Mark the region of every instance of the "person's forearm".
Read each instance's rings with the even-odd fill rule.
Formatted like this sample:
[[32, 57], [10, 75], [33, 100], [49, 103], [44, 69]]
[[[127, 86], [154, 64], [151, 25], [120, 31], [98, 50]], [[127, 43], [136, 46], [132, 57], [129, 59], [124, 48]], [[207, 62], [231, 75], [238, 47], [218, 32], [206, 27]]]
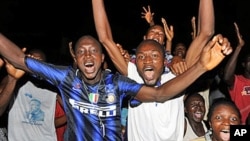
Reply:
[[166, 46], [165, 50], [168, 54], [172, 54], [172, 51], [171, 53], [172, 50], [171, 51], [172, 46], [172, 41], [166, 41]]
[[197, 35], [190, 45], [187, 51], [186, 57], [185, 59], [188, 67], [192, 66], [198, 59], [202, 50], [206, 44], [212, 37], [214, 34], [214, 11], [213, 0], [200, 0], [199, 6], [198, 19]]
[[3, 114], [9, 104], [10, 101], [13, 95], [14, 89], [16, 85], [17, 80], [14, 78], [10, 76], [6, 76], [2, 81], [5, 81], [3, 82], [4, 84], [2, 86], [3, 88], [0, 94], [0, 117]]
[[0, 32], [0, 54], [6, 59], [16, 68], [22, 69], [28, 71], [28, 70], [24, 62], [25, 56], [25, 55], [19, 47], [12, 42], [2, 34]]
[[126, 75], [127, 75], [127, 67], [128, 65], [124, 59], [124, 58], [120, 52], [119, 48], [118, 48], [113, 40], [111, 35], [108, 35], [112, 33], [106, 13], [103, 0], [92, 0], [93, 12], [95, 25], [99, 40], [102, 43], [106, 50], [109, 56], [114, 64], [116, 68], [121, 74]]
[[55, 118], [55, 127], [58, 128], [65, 125], [67, 122], [66, 115], [65, 115]]
[[238, 58], [238, 56], [242, 48], [243, 47], [237, 46], [234, 52], [230, 58], [229, 59], [226, 65], [225, 64], [224, 73], [224, 78], [225, 82], [229, 85], [232, 85], [233, 83], [232, 81], [233, 79], [236, 67]]
[[[164, 84], [162, 88], [159, 89], [159, 93], [157, 93], [157, 101], [162, 102], [163, 102], [174, 97], [179, 94], [186, 90], [187, 87], [189, 86], [203, 74], [207, 71], [198, 63], [197, 63], [183, 73], [179, 75], [173, 79], [167, 82], [169, 83]], [[167, 95], [169, 96], [165, 97], [167, 91], [168, 94]]]

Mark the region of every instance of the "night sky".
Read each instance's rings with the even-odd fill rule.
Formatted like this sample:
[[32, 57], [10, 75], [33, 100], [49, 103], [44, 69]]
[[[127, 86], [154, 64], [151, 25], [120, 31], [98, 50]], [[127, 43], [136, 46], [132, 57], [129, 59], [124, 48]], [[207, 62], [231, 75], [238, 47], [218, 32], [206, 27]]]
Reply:
[[[50, 62], [64, 64], [71, 63], [71, 59], [68, 52], [67, 43], [72, 40], [74, 40], [81, 35], [88, 34], [92, 35], [96, 38], [96, 32], [94, 27], [91, 3], [91, 0], [21, 0], [0, 0], [0, 31], [21, 47], [34, 48], [42, 48], [46, 53]], [[123, 47], [130, 51], [137, 46], [149, 26], [144, 19], [141, 18], [142, 6], [151, 5], [151, 11], [155, 12], [154, 18], [156, 23], [160, 23], [160, 18], [164, 17], [167, 21], [169, 25], [173, 25], [175, 34], [174, 42], [183, 42], [188, 45], [191, 40], [191, 23], [190, 21], [192, 16], [197, 16], [199, 0], [160, 0], [105, 0], [106, 8], [112, 29], [114, 40], [123, 45]], [[250, 2], [247, 0], [214, 0], [215, 14], [215, 33], [220, 33], [229, 38], [233, 47], [235, 47], [237, 42], [233, 22], [237, 22], [246, 44], [243, 50], [250, 50], [248, 46], [250, 39]]]

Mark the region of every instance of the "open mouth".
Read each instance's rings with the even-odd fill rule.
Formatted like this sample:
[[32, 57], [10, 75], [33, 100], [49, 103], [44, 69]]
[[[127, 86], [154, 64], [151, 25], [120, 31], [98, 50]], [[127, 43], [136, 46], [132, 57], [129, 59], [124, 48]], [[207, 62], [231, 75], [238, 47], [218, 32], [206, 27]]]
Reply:
[[156, 38], [152, 39], [155, 40], [157, 42], [158, 42], [160, 41]]
[[144, 69], [144, 73], [146, 81], [147, 80], [151, 80], [155, 77], [153, 77], [154, 75], [154, 69], [152, 67], [148, 67]]
[[86, 72], [89, 73], [95, 72], [94, 71], [94, 63], [92, 62], [88, 62], [84, 64]]
[[203, 112], [195, 112], [195, 117], [198, 118], [203, 118]]
[[221, 130], [220, 134], [220, 138], [224, 141], [229, 141], [230, 139], [230, 130], [224, 129], [225, 130]]
[[90, 68], [88, 67], [93, 67], [94, 65], [94, 63], [89, 62], [84, 64], [86, 68], [87, 67]]

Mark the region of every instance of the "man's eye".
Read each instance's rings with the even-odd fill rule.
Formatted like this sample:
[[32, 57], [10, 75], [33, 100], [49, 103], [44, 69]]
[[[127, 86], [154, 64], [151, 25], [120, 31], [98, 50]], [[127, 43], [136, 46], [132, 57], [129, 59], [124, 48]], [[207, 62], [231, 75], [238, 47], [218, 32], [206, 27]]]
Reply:
[[96, 49], [92, 49], [91, 52], [92, 53], [96, 53], [98, 51]]
[[158, 58], [158, 54], [152, 54], [152, 58]]
[[220, 116], [216, 116], [216, 119], [219, 120], [222, 118]]
[[83, 50], [79, 50], [75, 53], [78, 55], [84, 54], [84, 51]]
[[145, 58], [144, 56], [140, 55], [136, 57], [138, 58], [136, 59], [141, 59], [141, 60]]

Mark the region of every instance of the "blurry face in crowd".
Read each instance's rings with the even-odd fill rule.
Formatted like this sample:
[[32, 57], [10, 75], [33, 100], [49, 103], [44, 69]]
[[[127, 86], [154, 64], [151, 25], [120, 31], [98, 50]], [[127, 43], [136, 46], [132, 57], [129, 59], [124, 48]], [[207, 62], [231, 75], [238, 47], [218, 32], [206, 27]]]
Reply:
[[212, 139], [218, 141], [229, 141], [230, 139], [230, 125], [238, 125], [242, 122], [240, 122], [240, 118], [237, 111], [233, 107], [229, 105], [225, 105], [221, 104], [222, 105], [218, 105], [214, 110], [211, 116], [210, 123], [210, 125], [213, 131], [213, 134]]
[[198, 94], [193, 94], [189, 97], [188, 98], [185, 103], [185, 111], [187, 116], [189, 120], [191, 120], [195, 122], [202, 122], [203, 119], [206, 111], [205, 108], [205, 102], [202, 96]]
[[147, 33], [144, 37], [144, 39], [152, 39], [158, 42], [162, 45], [164, 45], [165, 35], [165, 33], [163, 27], [159, 25], [155, 25], [151, 27], [150, 28]]

